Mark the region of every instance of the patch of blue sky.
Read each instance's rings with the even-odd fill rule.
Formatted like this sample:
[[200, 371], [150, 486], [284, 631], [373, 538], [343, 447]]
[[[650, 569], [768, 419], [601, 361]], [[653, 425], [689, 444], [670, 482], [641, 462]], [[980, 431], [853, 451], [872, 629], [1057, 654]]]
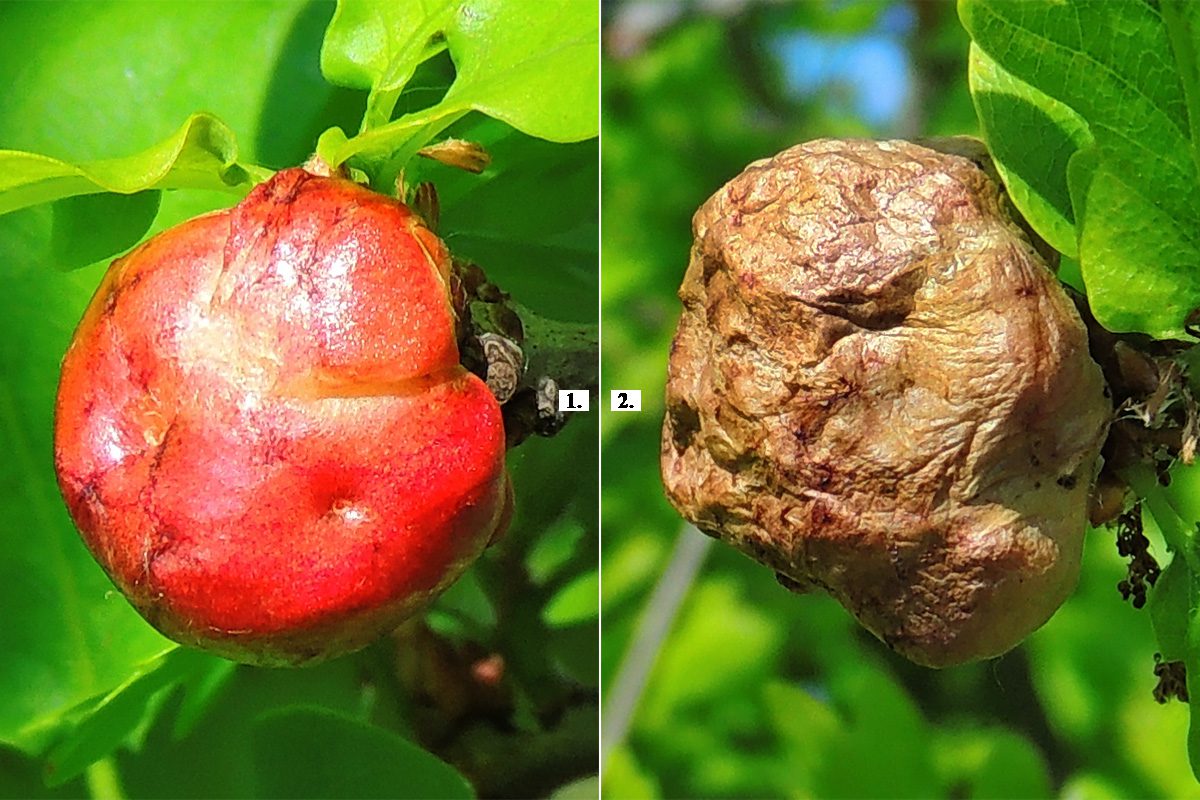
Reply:
[[802, 31], [778, 38], [772, 45], [780, 60], [787, 87], [801, 97], [824, 96], [834, 102], [845, 97], [851, 111], [862, 117], [871, 126], [886, 129], [898, 120], [903, 111], [912, 84], [911, 63], [905, 39], [913, 27], [912, 11], [904, 4], [895, 4], [880, 15], [873, 29], [860, 35], [833, 35]]

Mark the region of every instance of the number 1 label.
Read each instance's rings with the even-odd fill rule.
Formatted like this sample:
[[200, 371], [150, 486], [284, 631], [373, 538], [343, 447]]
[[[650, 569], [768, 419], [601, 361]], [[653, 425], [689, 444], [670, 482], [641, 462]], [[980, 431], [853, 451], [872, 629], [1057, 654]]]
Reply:
[[562, 390], [560, 389], [558, 393], [558, 410], [562, 412], [568, 412], [589, 411], [589, 391], [582, 389], [574, 389]]

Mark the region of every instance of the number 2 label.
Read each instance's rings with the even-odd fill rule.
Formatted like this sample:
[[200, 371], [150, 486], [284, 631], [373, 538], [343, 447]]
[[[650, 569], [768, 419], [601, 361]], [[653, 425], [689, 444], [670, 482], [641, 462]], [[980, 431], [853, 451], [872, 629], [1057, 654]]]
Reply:
[[611, 410], [616, 411], [640, 411], [641, 407], [641, 390], [616, 389], [611, 391]]

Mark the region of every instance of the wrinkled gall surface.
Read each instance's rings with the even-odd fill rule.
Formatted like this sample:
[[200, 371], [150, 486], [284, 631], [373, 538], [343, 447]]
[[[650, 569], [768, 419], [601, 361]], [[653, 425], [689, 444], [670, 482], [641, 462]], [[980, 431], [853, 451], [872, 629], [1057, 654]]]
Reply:
[[694, 218], [695, 244], [681, 292], [684, 308], [670, 357], [661, 469], [669, 497], [687, 519], [778, 571], [785, 585], [825, 588], [889, 646], [922, 665], [944, 666], [1000, 655], [1049, 619], [1077, 582], [1088, 494], [1111, 409], [1100, 371], [1089, 355], [1084, 326], [1055, 278], [1002, 207], [998, 189], [972, 161], [903, 142], [820, 140], [753, 164], [708, 200]]
[[501, 411], [482, 381], [460, 367], [447, 284], [449, 258], [441, 243], [406, 206], [344, 180], [316, 177], [297, 169], [281, 171], [234, 208], [200, 217], [161, 234], [112, 265], [87, 310], [64, 359], [56, 411], [56, 465], [63, 496], [89, 548], [120, 589], [150, 622], [169, 637], [254, 664], [301, 663], [359, 648], [390, 629], [457, 578], [503, 524], [508, 504]]

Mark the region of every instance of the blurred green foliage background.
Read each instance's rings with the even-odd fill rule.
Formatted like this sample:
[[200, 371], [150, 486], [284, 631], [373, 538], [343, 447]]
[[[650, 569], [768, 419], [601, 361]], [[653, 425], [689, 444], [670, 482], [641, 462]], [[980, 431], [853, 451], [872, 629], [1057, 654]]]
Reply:
[[[706, 198], [749, 163], [798, 142], [824, 136], [913, 137], [979, 133], [967, 86], [968, 39], [950, 2], [745, 3], [611, 2], [604, 4], [602, 151], [604, 379], [610, 388], [642, 388], [641, 414], [607, 414], [603, 420], [602, 673], [606, 733], [603, 795], [612, 798], [689, 797], [1041, 797], [1102, 798], [1200, 796], [1186, 757], [1188, 709], [1180, 702], [1160, 706], [1153, 698], [1155, 641], [1148, 614], [1123, 602], [1115, 586], [1127, 572], [1110, 530], [1089, 531], [1080, 587], [1053, 619], [1017, 650], [990, 662], [935, 672], [912, 666], [863, 631], [837, 603], [822, 595], [793, 595], [777, 584], [772, 573], [724, 545], [676, 545], [692, 536], [663, 498], [657, 465], [667, 353], [679, 309], [675, 294], [688, 260], [691, 215]], [[704, 555], [694, 582], [683, 574], [683, 603], [666, 636], [632, 645], [646, 619], [662, 621], [663, 611], [648, 601], [675, 551]], [[648, 646], [653, 666], [628, 726], [613, 720], [614, 689]]]

